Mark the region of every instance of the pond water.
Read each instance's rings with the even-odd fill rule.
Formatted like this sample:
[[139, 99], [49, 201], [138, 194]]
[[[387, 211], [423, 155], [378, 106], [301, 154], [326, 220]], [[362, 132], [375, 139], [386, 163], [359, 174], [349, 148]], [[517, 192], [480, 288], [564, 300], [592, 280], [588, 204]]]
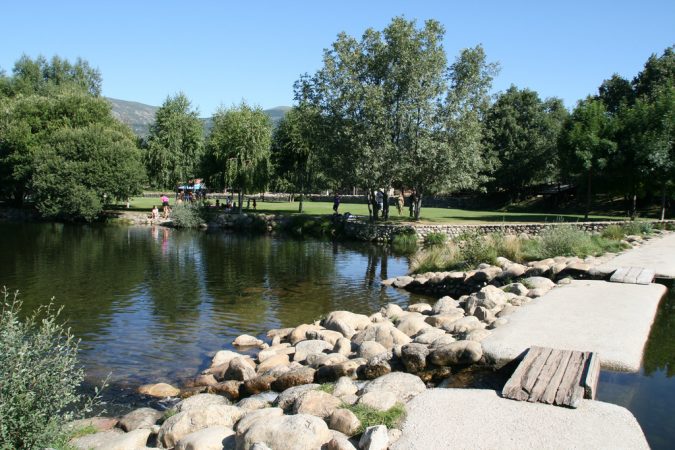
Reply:
[[[381, 288], [380, 280], [407, 272], [409, 262], [381, 247], [365, 244], [293, 239], [265, 236], [247, 236], [217, 232], [183, 231], [154, 227], [71, 226], [58, 224], [0, 224], [0, 284], [19, 291], [27, 312], [54, 298], [54, 304], [64, 307], [63, 317], [81, 341], [81, 359], [86, 368], [89, 382], [96, 383], [110, 374], [110, 386], [107, 390], [108, 412], [123, 412], [141, 401], [133, 392], [139, 384], [147, 382], [179, 382], [206, 367], [215, 350], [230, 348], [235, 336], [245, 333], [263, 337], [268, 329], [310, 322], [331, 311], [341, 309], [370, 314], [390, 301], [404, 305], [426, 299], [392, 288]], [[598, 399], [625, 406], [636, 416], [653, 448], [672, 448], [675, 437], [675, 292], [671, 287], [669, 296], [662, 302], [646, 350], [643, 366], [639, 374], [601, 372]], [[471, 386], [500, 389], [509, 374], [467, 371], [456, 375], [451, 387]]]

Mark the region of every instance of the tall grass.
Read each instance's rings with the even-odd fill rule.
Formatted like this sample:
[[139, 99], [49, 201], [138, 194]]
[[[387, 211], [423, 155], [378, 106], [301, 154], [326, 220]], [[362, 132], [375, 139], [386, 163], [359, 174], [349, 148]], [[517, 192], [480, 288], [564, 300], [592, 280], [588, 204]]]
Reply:
[[481, 235], [477, 233], [464, 233], [456, 239], [461, 250], [461, 257], [465, 268], [472, 268], [482, 263], [492, 264], [496, 264], [496, 259], [499, 255], [493, 241], [489, 236]]
[[399, 233], [393, 236], [391, 244], [392, 244], [392, 249], [397, 253], [407, 255], [411, 255], [415, 253], [418, 249], [418, 240], [416, 235], [413, 229], [413, 233], [407, 232]]
[[411, 272], [416, 273], [434, 272], [441, 271], [451, 270], [460, 266], [462, 261], [459, 249], [454, 243], [442, 246], [435, 246], [421, 251], [412, 256], [410, 263]]
[[444, 245], [447, 241], [448, 236], [444, 233], [438, 232], [434, 232], [427, 234], [424, 238], [424, 246], [427, 247], [440, 246]]

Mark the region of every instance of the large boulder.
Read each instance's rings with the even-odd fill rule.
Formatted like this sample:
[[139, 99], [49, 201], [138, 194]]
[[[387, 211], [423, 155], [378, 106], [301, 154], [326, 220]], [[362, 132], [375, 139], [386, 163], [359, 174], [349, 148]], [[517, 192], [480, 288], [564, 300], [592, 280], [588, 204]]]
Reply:
[[423, 330], [432, 327], [424, 320], [427, 316], [417, 313], [411, 313], [405, 317], [398, 322], [396, 328], [401, 331], [408, 336], [411, 337]]
[[437, 328], [429, 328], [431, 329], [426, 329], [422, 331], [417, 335], [413, 338], [413, 343], [423, 344], [427, 345], [432, 343], [435, 340], [442, 336], [446, 335], [446, 332], [444, 330]]
[[229, 400], [223, 396], [206, 393], [198, 394], [183, 400], [176, 404], [176, 410], [180, 412], [195, 409], [201, 409], [213, 405], [222, 405], [226, 406], [231, 404]]
[[431, 326], [438, 328], [442, 328], [464, 317], [464, 310], [457, 308], [452, 310], [446, 310], [446, 312], [442, 314], [437, 315], [433, 315], [425, 318], [425, 322]]
[[307, 355], [315, 353], [321, 353], [327, 350], [333, 350], [334, 345], [326, 341], [322, 340], [307, 340], [299, 342], [295, 345], [294, 361], [301, 362], [305, 361]]
[[287, 355], [293, 354], [295, 352], [295, 348], [291, 346], [287, 343], [282, 343], [284, 344], [279, 344], [260, 351], [257, 356], [258, 361], [261, 363], [270, 358], [275, 356], [284, 354]]
[[264, 421], [272, 417], [279, 417], [283, 416], [283, 409], [274, 407], [276, 408], [266, 408], [249, 412], [242, 418], [237, 422], [234, 428], [238, 434], [242, 434], [246, 432], [254, 423], [260, 420]]
[[83, 436], [73, 439], [68, 443], [72, 447], [81, 450], [88, 450], [94, 448], [98, 448], [109, 443], [113, 443], [126, 434], [119, 429], [113, 428], [113, 429]]
[[252, 367], [250, 363], [245, 358], [239, 357], [231, 360], [225, 373], [225, 378], [232, 380], [243, 381], [247, 380], [256, 376], [255, 367]]
[[518, 296], [522, 296], [527, 295], [528, 291], [527, 287], [521, 283], [512, 283], [502, 287], [502, 290], [505, 292], [514, 294]]
[[239, 391], [240, 387], [243, 383], [242, 381], [232, 380], [227, 380], [209, 388], [209, 392], [217, 394], [225, 397], [230, 400], [236, 400], [240, 397]]
[[233, 346], [248, 347], [256, 347], [261, 346], [265, 342], [250, 335], [245, 334], [237, 336], [233, 342]]
[[530, 289], [543, 289], [547, 291], [554, 287], [555, 283], [551, 280], [545, 277], [537, 276], [529, 277], [523, 280], [523, 284]]
[[[334, 346], [337, 341], [345, 336], [342, 332], [330, 330], [312, 330], [307, 332], [306, 335], [308, 339], [313, 340], [319, 339], [325, 341]], [[350, 336], [354, 334], [353, 332]]]
[[227, 350], [221, 350], [216, 353], [212, 360], [211, 367], [214, 367], [229, 363], [232, 360], [239, 357], [244, 357], [245, 355], [235, 352]]
[[320, 367], [316, 372], [315, 377], [315, 381], [319, 383], [332, 382], [337, 380], [341, 377], [345, 377], [356, 378], [358, 372], [361, 366], [365, 365], [368, 361], [364, 358], [355, 358], [336, 364]]
[[301, 385], [290, 388], [280, 393], [275, 402], [278, 407], [284, 410], [290, 409], [293, 405], [298, 397], [304, 393], [311, 390], [316, 390], [321, 386], [318, 384], [311, 383], [309, 384]]
[[407, 310], [410, 312], [427, 313], [431, 311], [432, 311], [432, 307], [430, 304], [426, 303], [415, 303], [417, 304], [412, 304], [408, 306]]
[[415, 375], [401, 372], [393, 372], [388, 374], [367, 383], [361, 391], [361, 395], [375, 391], [388, 391], [394, 393], [400, 402], [406, 402], [416, 395], [424, 391], [426, 387], [423, 381]]
[[178, 396], [181, 390], [167, 383], [157, 383], [155, 384], [149, 384], [143, 385], [138, 388], [138, 393], [146, 395], [161, 398]]
[[453, 310], [459, 306], [458, 301], [449, 296], [444, 296], [435, 303], [432, 310], [434, 314], [438, 315], [439, 314], [443, 314], [448, 311]]
[[278, 378], [272, 375], [260, 375], [245, 381], [241, 386], [240, 391], [241, 395], [246, 396], [255, 395], [264, 392], [272, 390], [271, 384]]
[[314, 379], [315, 369], [308, 367], [304, 367], [291, 370], [285, 373], [272, 383], [272, 388], [276, 391], [280, 392], [292, 387], [312, 383]]
[[426, 358], [429, 353], [429, 350], [426, 345], [417, 343], [411, 343], [403, 346], [401, 352], [401, 359], [408, 372], [414, 373], [422, 371], [426, 366]]
[[473, 341], [459, 341], [448, 344], [439, 346], [434, 348], [429, 357], [431, 363], [441, 366], [462, 365], [476, 363], [482, 358], [482, 348], [480, 343]]
[[527, 267], [517, 263], [513, 263], [506, 268], [500, 275], [499, 277], [503, 280], [515, 279], [521, 277], [527, 272]]
[[213, 450], [234, 449], [235, 441], [235, 433], [233, 429], [229, 427], [219, 426], [215, 426], [202, 429], [184, 436], [175, 446], [174, 450]]
[[279, 354], [272, 356], [265, 359], [258, 365], [257, 370], [259, 374], [266, 371], [278, 366], [287, 366], [290, 364], [289, 355], [287, 354]]
[[369, 327], [353, 336], [352, 341], [356, 344], [360, 344], [366, 341], [373, 341], [377, 342], [389, 350], [399, 344], [408, 344], [412, 339], [404, 333], [397, 329], [390, 323], [384, 322], [386, 323], [378, 323], [370, 325]]
[[277, 450], [317, 450], [324, 444], [331, 440], [332, 436], [327, 426], [323, 420], [314, 416], [302, 414], [286, 415], [279, 417], [271, 417], [254, 422], [246, 432], [242, 434], [236, 433], [237, 449], [249, 450], [257, 443], [263, 443]]
[[172, 448], [185, 436], [196, 431], [213, 426], [218, 426], [231, 427], [244, 415], [245, 411], [234, 406], [230, 406], [214, 404], [211, 404], [204, 407], [185, 410], [180, 412], [175, 415], [168, 418], [161, 427], [158, 436], [158, 442], [167, 448]]
[[318, 331], [322, 329], [320, 326], [311, 324], [303, 324], [293, 329], [293, 331], [289, 334], [288, 338], [291, 344], [294, 345], [297, 343], [306, 339], [306, 333], [309, 331]]
[[333, 395], [339, 398], [349, 395], [354, 395], [358, 390], [357, 386], [354, 383], [351, 378], [347, 377], [340, 377], [334, 386]]
[[468, 316], [462, 318], [443, 327], [447, 332], [455, 334], [465, 334], [477, 329], [485, 327], [485, 324], [481, 322], [477, 317], [473, 316]]
[[391, 367], [388, 361], [390, 357], [386, 352], [385, 354], [381, 354], [368, 359], [367, 363], [357, 369], [357, 373], [360, 378], [371, 380], [382, 376], [391, 372]]
[[342, 329], [345, 325], [356, 332], [366, 328], [371, 324], [371, 320], [366, 316], [361, 314], [357, 314], [347, 311], [334, 311], [329, 313], [324, 321], [324, 327], [329, 330], [337, 331], [342, 333]]
[[382, 425], [378, 425], [369, 427], [365, 430], [359, 442], [359, 448], [362, 450], [386, 450], [389, 446], [389, 439], [386, 426]]
[[373, 391], [364, 394], [360, 397], [357, 403], [374, 409], [380, 411], [387, 411], [397, 404], [397, 397], [394, 393], [387, 391]]
[[375, 356], [379, 355], [388, 351], [384, 346], [377, 342], [373, 341], [364, 341], [359, 345], [357, 353], [359, 357], [368, 359]]
[[331, 415], [335, 409], [341, 405], [341, 401], [334, 396], [320, 390], [310, 390], [301, 394], [294, 403], [292, 410], [294, 414], [310, 414], [318, 417], [325, 418]]
[[337, 340], [333, 348], [333, 353], [338, 353], [348, 357], [352, 354], [352, 343], [350, 339], [342, 338]]
[[335, 409], [328, 418], [328, 425], [330, 429], [338, 431], [348, 436], [352, 436], [358, 433], [361, 426], [361, 422], [355, 414], [349, 410], [345, 409]]
[[390, 303], [380, 309], [382, 316], [391, 320], [398, 318], [399, 319], [403, 317], [407, 314], [398, 304]]
[[501, 307], [506, 303], [508, 299], [504, 291], [492, 285], [488, 285], [475, 294], [474, 295], [477, 301], [476, 306], [481, 306], [491, 310], [497, 308]]
[[144, 408], [140, 408], [130, 412], [121, 418], [117, 426], [128, 432], [137, 429], [151, 429], [164, 414], [160, 411], [151, 408], [145, 407]]

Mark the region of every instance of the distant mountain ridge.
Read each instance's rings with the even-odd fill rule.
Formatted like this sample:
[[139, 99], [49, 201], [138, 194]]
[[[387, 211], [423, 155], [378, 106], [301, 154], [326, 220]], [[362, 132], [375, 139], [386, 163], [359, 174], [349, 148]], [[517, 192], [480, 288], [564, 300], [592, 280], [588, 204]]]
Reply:
[[[112, 104], [112, 112], [114, 116], [123, 123], [131, 127], [136, 134], [141, 137], [146, 137], [149, 133], [150, 125], [155, 121], [155, 114], [159, 107], [149, 105], [137, 102], [111, 98], [105, 98]], [[271, 118], [271, 120], [276, 125], [292, 107], [287, 106], [280, 106], [263, 111]], [[200, 118], [204, 124], [205, 133], [209, 131], [211, 127], [211, 118]]]

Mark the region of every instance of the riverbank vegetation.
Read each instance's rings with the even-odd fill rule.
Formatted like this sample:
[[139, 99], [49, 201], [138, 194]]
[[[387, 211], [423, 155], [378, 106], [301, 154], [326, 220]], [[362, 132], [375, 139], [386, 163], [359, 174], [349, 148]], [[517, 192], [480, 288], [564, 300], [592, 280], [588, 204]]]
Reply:
[[[328, 190], [335, 193], [365, 191], [364, 204], [341, 207], [376, 220], [400, 220], [389, 211], [391, 188], [411, 193], [406, 199], [415, 220], [455, 219], [449, 209], [443, 214], [426, 207], [424, 201], [434, 195], [468, 195], [502, 205], [543, 196], [543, 214], [564, 211], [591, 219], [597, 197], [621, 200], [622, 215], [634, 218], [646, 211], [663, 219], [672, 200], [675, 183], [675, 157], [672, 134], [675, 121], [675, 47], [648, 57], [643, 70], [630, 80], [614, 75], [599, 85], [598, 93], [581, 100], [570, 111], [559, 98], [540, 98], [537, 92], [513, 86], [495, 95], [489, 94], [500, 66], [489, 59], [481, 45], [463, 50], [452, 60], [443, 48], [444, 26], [432, 19], [421, 24], [397, 16], [382, 30], [367, 29], [359, 39], [342, 32], [324, 53], [323, 64], [315, 73], [302, 75], [293, 86], [296, 104], [275, 128], [260, 107], [243, 103], [217, 111], [206, 127], [184, 93], [169, 96], [157, 112], [148, 138], [139, 138], [112, 116], [110, 105], [101, 95], [101, 74], [85, 61], [20, 57], [10, 76], [0, 71], [0, 201], [32, 205], [47, 219], [93, 221], [117, 201], [124, 201], [148, 187], [169, 191], [191, 178], [203, 177], [211, 190], [236, 192], [241, 213], [245, 194], [271, 190], [295, 193], [300, 202], [282, 205], [265, 204], [265, 211], [292, 209], [311, 214], [319, 207], [303, 200], [306, 194]], [[492, 216], [508, 216], [500, 211]]]

